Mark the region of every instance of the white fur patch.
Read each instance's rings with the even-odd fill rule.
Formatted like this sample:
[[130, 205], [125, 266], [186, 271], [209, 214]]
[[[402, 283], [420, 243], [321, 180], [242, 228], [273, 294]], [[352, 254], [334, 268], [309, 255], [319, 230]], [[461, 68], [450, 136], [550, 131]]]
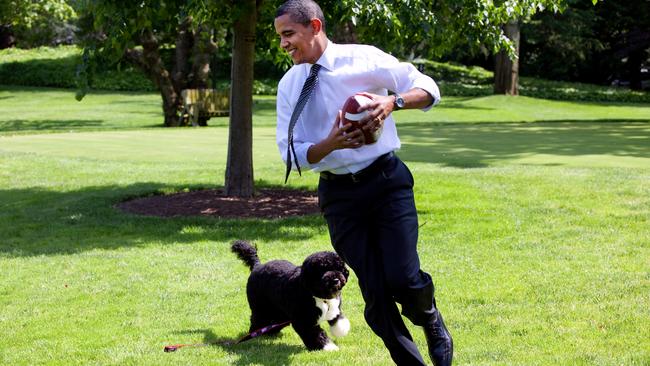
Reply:
[[337, 345], [330, 341], [330, 342], [327, 343], [323, 348], [324, 351], [338, 351], [339, 349]]
[[314, 297], [315, 302], [316, 306], [321, 312], [321, 314], [317, 321], [317, 325], [324, 321], [326, 320], [326, 316], [328, 309], [328, 305], [324, 300], [320, 298]]
[[350, 321], [346, 318], [342, 317], [338, 319], [334, 325], [330, 326], [330, 331], [333, 336], [338, 338], [347, 335], [351, 327]]
[[331, 320], [337, 317], [340, 313], [339, 304], [340, 306], [340, 301], [338, 298], [328, 299], [323, 299], [315, 297], [314, 298], [316, 305], [321, 311], [321, 315], [317, 321], [317, 324], [327, 320]]

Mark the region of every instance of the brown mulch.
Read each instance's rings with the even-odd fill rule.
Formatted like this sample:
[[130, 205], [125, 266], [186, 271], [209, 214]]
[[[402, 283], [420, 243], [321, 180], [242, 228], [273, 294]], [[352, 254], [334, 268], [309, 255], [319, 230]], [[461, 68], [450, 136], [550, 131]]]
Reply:
[[119, 203], [116, 207], [126, 212], [143, 215], [163, 217], [188, 216], [205, 216], [229, 218], [265, 218], [272, 219], [306, 215], [319, 213], [317, 193], [298, 190], [266, 189], [257, 190], [255, 197], [249, 198], [225, 197], [223, 190], [203, 190], [166, 195], [161, 195], [139, 198]]

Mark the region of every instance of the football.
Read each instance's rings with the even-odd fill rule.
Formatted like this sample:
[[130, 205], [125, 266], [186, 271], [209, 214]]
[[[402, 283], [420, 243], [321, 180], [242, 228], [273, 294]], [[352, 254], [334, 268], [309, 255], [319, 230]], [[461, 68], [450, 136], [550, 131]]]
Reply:
[[[359, 108], [372, 102], [372, 99], [362, 94], [355, 94], [347, 99], [342, 107], [343, 117], [341, 125], [351, 124], [353, 126], [347, 131], [351, 132], [357, 129], [361, 129], [362, 125], [359, 121], [365, 117], [368, 113], [366, 110], [359, 112]], [[362, 130], [365, 144], [372, 144], [378, 141], [382, 131], [383, 127], [374, 132]]]

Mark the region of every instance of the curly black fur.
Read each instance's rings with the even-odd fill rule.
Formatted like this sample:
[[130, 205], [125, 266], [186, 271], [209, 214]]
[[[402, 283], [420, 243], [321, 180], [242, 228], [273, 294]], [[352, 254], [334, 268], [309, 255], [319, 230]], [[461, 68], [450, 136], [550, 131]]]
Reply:
[[238, 240], [232, 243], [231, 249], [249, 268], [252, 271], [256, 265], [259, 265], [260, 263], [259, 257], [257, 255], [257, 249], [246, 241]]
[[274, 260], [261, 264], [256, 249], [246, 241], [239, 240], [232, 243], [231, 249], [251, 270], [247, 285], [247, 295], [251, 313], [251, 331], [270, 325], [289, 321], [309, 350], [327, 349], [328, 350], [337, 349], [320, 326], [318, 322], [327, 320], [330, 324], [332, 331], [344, 336], [349, 328], [349, 322], [340, 310], [341, 291], [347, 282], [349, 273], [342, 259], [334, 252], [317, 252], [307, 257], [301, 266], [297, 266], [285, 260]]

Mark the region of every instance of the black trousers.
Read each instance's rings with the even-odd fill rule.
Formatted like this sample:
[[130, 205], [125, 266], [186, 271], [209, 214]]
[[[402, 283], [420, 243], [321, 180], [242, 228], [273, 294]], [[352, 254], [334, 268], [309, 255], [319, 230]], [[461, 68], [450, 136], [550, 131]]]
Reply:
[[417, 251], [418, 221], [413, 192], [413, 176], [404, 163], [392, 154], [380, 159], [356, 177], [338, 178], [321, 174], [319, 185], [319, 203], [327, 223], [334, 248], [356, 274], [366, 305], [364, 315], [369, 326], [383, 341], [396, 365], [426, 365], [402, 319], [396, 301], [402, 305], [402, 313], [416, 325], [424, 325], [430, 318], [435, 309], [433, 302], [433, 284], [430, 276], [421, 270]]

